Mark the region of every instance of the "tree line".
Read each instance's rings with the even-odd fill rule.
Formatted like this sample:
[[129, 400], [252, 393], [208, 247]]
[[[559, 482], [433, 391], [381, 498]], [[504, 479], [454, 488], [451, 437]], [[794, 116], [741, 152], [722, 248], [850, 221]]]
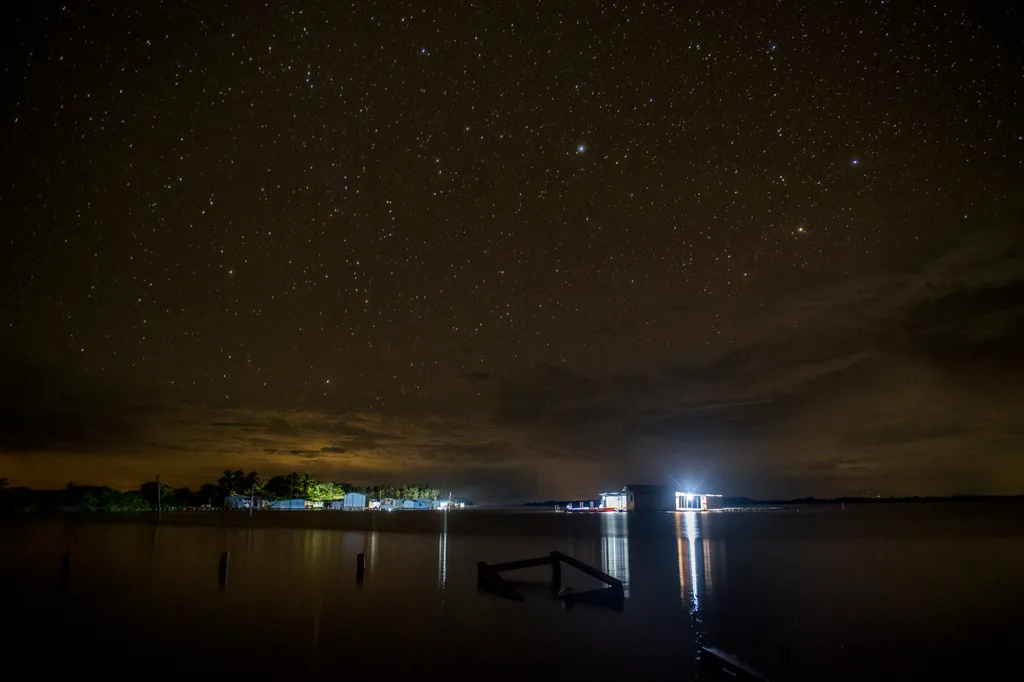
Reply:
[[152, 481], [144, 483], [136, 490], [122, 491], [105, 486], [87, 486], [71, 484], [60, 490], [37, 490], [25, 487], [10, 487], [6, 478], [0, 478], [0, 512], [121, 511], [150, 511], [160, 507], [167, 510], [210, 507], [221, 508], [226, 498], [235, 495], [249, 495], [267, 500], [302, 499], [313, 501], [341, 500], [347, 492], [363, 492], [373, 499], [438, 499], [440, 491], [425, 485], [384, 486], [374, 485], [363, 487], [346, 482], [321, 480], [307, 473], [295, 472], [263, 480], [256, 471], [228, 470], [214, 482], [203, 483], [196, 491], [186, 487], [176, 488], [163, 482]]

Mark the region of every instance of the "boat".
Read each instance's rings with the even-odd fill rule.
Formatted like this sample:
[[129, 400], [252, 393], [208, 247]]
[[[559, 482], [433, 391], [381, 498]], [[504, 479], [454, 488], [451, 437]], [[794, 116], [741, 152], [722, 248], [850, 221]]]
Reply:
[[616, 512], [619, 510], [614, 507], [602, 507], [584, 506], [574, 507], [568, 504], [565, 509], [566, 512], [575, 513], [579, 512], [594, 513], [609, 513]]

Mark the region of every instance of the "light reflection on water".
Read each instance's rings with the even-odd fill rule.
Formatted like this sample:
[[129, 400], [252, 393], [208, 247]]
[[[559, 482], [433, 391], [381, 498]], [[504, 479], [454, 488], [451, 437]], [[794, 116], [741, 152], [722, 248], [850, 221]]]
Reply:
[[702, 592], [704, 591], [703, 581], [708, 572], [707, 568], [710, 564], [710, 556], [706, 546], [702, 546], [704, 556], [702, 561], [698, 559], [698, 540], [700, 536], [699, 523], [696, 511], [675, 513], [675, 526], [677, 542], [677, 553], [680, 595], [680, 599], [694, 617], [700, 616]]
[[369, 560], [369, 571], [371, 578], [373, 577], [378, 557], [378, 531], [372, 531], [369, 535], [369, 551], [367, 552]]
[[627, 515], [622, 513], [602, 513], [601, 518], [602, 550], [602, 571], [623, 582], [624, 592], [627, 599], [630, 595], [629, 542], [629, 529]]
[[443, 591], [446, 585], [447, 579], [448, 541], [448, 510], [443, 510], [444, 517], [442, 530], [439, 534], [438, 545], [438, 586]]

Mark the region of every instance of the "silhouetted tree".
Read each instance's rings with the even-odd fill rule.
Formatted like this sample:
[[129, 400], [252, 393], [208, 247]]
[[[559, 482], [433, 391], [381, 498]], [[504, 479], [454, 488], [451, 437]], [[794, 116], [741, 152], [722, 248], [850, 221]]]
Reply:
[[[157, 487], [158, 483], [154, 481], [141, 484], [139, 494], [151, 508], [156, 509], [158, 500]], [[164, 507], [171, 507], [175, 504], [173, 487], [160, 482], [159, 487], [160, 492], [159, 497], [160, 504]]]
[[280, 475], [272, 477], [264, 486], [264, 495], [269, 499], [287, 499], [295, 497], [295, 485], [294, 478], [296, 474]]
[[200, 502], [199, 506], [210, 505], [216, 507], [222, 506], [224, 501], [224, 495], [221, 487], [210, 483], [204, 483], [201, 487], [197, 494]]
[[217, 479], [217, 485], [221, 488], [222, 497], [240, 494], [245, 491], [246, 476], [242, 470], [239, 469], [234, 471], [229, 470], [225, 470], [224, 475]]

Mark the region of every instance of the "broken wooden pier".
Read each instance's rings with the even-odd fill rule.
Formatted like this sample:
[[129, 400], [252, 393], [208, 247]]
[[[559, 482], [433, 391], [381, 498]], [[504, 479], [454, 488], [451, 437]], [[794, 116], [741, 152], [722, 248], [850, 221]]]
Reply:
[[[588, 603], [623, 610], [625, 596], [624, 587], [621, 581], [587, 564], [556, 550], [547, 556], [495, 564], [488, 564], [482, 561], [478, 562], [478, 588], [515, 601], [525, 601], [525, 597], [516, 589], [514, 583], [504, 579], [500, 574], [509, 571], [551, 565], [551, 591], [553, 596], [570, 606], [576, 603]], [[579, 592], [570, 589], [562, 590], [562, 564], [570, 566], [604, 583], [606, 587]]]

